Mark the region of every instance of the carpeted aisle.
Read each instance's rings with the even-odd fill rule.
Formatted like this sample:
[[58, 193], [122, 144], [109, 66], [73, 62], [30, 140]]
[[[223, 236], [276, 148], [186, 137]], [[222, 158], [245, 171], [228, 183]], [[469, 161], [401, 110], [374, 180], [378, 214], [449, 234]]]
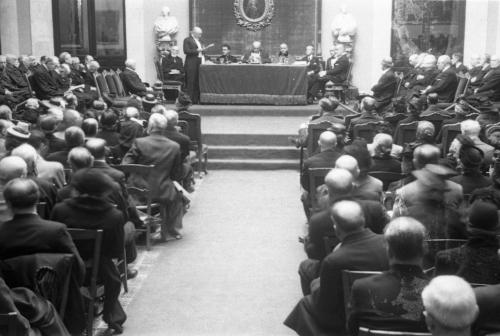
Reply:
[[156, 261], [135, 281], [143, 281], [127, 308], [128, 320], [125, 325], [124, 335], [294, 335], [281, 323], [301, 296], [297, 267], [305, 255], [296, 238], [302, 233], [305, 220], [299, 198], [298, 172], [282, 170], [278, 171], [210, 171], [196, 191], [192, 206], [184, 221], [184, 239], [154, 246], [150, 253]]

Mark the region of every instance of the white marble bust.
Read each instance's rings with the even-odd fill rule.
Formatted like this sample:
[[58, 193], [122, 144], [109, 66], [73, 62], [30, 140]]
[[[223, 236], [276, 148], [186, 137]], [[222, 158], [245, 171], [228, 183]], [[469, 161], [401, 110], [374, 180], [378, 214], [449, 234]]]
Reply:
[[163, 7], [160, 16], [155, 20], [154, 25], [154, 30], [156, 37], [157, 42], [169, 42], [175, 40], [175, 37], [179, 29], [178, 22], [175, 17], [170, 15], [170, 11], [169, 7]]
[[353, 38], [356, 34], [357, 27], [357, 23], [353, 15], [347, 12], [347, 8], [346, 5], [341, 5], [341, 12], [334, 17], [331, 26], [332, 33], [335, 41], [345, 43], [352, 42]]

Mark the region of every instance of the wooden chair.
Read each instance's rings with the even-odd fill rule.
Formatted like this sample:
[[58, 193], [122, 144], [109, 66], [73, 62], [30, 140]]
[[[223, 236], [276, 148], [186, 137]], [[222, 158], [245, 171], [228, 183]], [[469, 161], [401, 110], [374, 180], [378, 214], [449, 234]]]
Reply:
[[371, 329], [364, 327], [359, 327], [359, 329], [358, 336], [368, 336], [372, 335], [383, 336], [430, 336], [433, 334], [429, 333], [421, 332], [397, 331], [379, 330]]
[[401, 146], [402, 146], [406, 143], [410, 143], [416, 140], [416, 132], [418, 124], [418, 121], [415, 121], [407, 124], [400, 124], [398, 128], [397, 135], [397, 139], [395, 139], [395, 143]]
[[354, 139], [359, 138], [360, 138], [364, 139], [367, 143], [371, 143], [377, 132], [377, 128], [378, 122], [371, 122], [363, 124], [358, 124], [353, 127], [353, 135]]
[[93, 257], [85, 262], [87, 270], [90, 270], [90, 280], [89, 287], [83, 287], [82, 290], [83, 295], [89, 298], [86, 327], [88, 336], [93, 336], [94, 305], [96, 300], [104, 295], [104, 288], [97, 283], [103, 235], [103, 230], [96, 230], [74, 229], [69, 228], [68, 231], [72, 237], [76, 245], [88, 245], [93, 246]]
[[309, 124], [308, 126], [307, 147], [307, 151], [308, 157], [310, 157], [316, 153], [318, 148], [318, 141], [321, 134], [329, 128], [332, 127], [332, 123], [328, 122], [329, 121], [325, 121], [320, 123], [314, 124]]
[[433, 124], [436, 131], [437, 133], [441, 128], [444, 120], [451, 119], [451, 116], [444, 115], [440, 113], [432, 113], [432, 114], [422, 117], [422, 120], [428, 121], [432, 123]]
[[3, 335], [5, 336], [17, 336], [18, 334], [17, 328], [18, 324], [18, 313], [16, 312], [9, 312], [11, 313], [4, 314], [0, 314], [0, 326], [6, 328], [6, 331], [8, 333]]
[[382, 181], [383, 183], [383, 191], [387, 191], [389, 185], [393, 182], [401, 180], [405, 175], [400, 173], [389, 172], [383, 171], [374, 171], [368, 173], [369, 175]]
[[149, 251], [151, 247], [151, 229], [156, 220], [152, 215], [153, 208], [158, 208], [159, 204], [153, 202], [148, 179], [147, 178], [155, 167], [152, 165], [126, 164], [112, 166], [117, 169], [125, 173], [127, 178], [128, 178], [132, 175], [142, 176], [149, 185], [145, 187], [139, 187], [128, 185], [127, 191], [130, 196], [140, 200], [144, 200], [146, 201], [136, 206], [137, 209], [146, 215], [139, 217], [145, 224], [145, 229], [136, 229], [136, 231], [145, 232], [146, 240], [146, 249]]
[[197, 154], [198, 161], [197, 165], [198, 171], [199, 176], [201, 176], [202, 169], [205, 174], [207, 174], [208, 149], [207, 145], [203, 144], [201, 126], [201, 115], [192, 113], [185, 111], [180, 111], [179, 114], [179, 120], [187, 121], [188, 125], [188, 135], [191, 141], [191, 145]]
[[180, 129], [180, 132], [185, 135], [188, 136], [189, 132], [189, 124], [184, 120], [179, 120], [177, 124], [177, 125]]
[[448, 153], [450, 145], [457, 135], [461, 134], [460, 122], [455, 124], [448, 124], [443, 126], [442, 129], [442, 146], [443, 158], [444, 156], [445, 158]]
[[359, 113], [354, 114], [347, 115], [344, 117], [345, 125], [346, 129], [349, 129], [350, 124], [352, 120], [357, 118], [360, 117], [361, 114]]
[[324, 180], [328, 172], [333, 168], [308, 168], [309, 184], [309, 199], [311, 206], [311, 213], [318, 211], [319, 207], [316, 190], [319, 186], [324, 184]]
[[66, 311], [69, 287], [74, 258], [74, 254], [64, 253], [37, 253], [24, 255], [2, 260], [1, 267], [1, 272], [6, 284], [10, 287], [25, 287], [30, 289], [34, 292], [48, 300], [56, 307], [60, 316], [63, 320]]
[[124, 245], [122, 256], [115, 261], [115, 264], [119, 272], [120, 277], [123, 287], [125, 293], [128, 293], [128, 269], [126, 261], [127, 259], [126, 251]]
[[353, 66], [353, 62], [349, 62], [348, 70], [347, 73], [346, 78], [347, 79], [342, 82], [338, 83], [333, 83], [332, 90], [334, 94], [338, 100], [345, 104], [346, 102], [346, 91], [349, 87], [350, 83], [351, 74]]
[[350, 313], [351, 309], [350, 305], [351, 293], [352, 286], [354, 281], [374, 275], [381, 274], [381, 272], [377, 271], [361, 271], [345, 270], [341, 271], [344, 302], [345, 318], [347, 323]]
[[155, 57], [154, 58], [154, 62], [155, 68], [157, 75], [157, 79], [162, 81], [163, 85], [163, 90], [166, 91], [174, 91], [175, 100], [178, 96], [179, 92], [183, 89], [182, 88], [183, 83], [179, 81], [169, 80], [165, 78], [164, 77], [161, 65], [161, 58]]

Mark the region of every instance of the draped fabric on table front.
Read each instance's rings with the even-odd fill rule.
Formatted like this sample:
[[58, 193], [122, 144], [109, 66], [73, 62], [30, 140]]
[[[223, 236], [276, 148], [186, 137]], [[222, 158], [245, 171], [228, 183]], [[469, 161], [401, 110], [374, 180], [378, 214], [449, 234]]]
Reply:
[[307, 84], [306, 68], [301, 66], [267, 65], [247, 65], [240, 64], [236, 65], [202, 65], [200, 68], [200, 81], [201, 103], [230, 104], [255, 104], [278, 105], [299, 105], [306, 104]]

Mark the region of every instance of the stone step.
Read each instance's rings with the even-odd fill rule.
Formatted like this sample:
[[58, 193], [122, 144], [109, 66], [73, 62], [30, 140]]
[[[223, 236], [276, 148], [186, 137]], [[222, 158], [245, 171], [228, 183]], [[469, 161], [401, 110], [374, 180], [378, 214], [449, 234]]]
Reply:
[[298, 129], [301, 124], [307, 121], [307, 118], [303, 117], [263, 116], [209, 116], [207, 117], [202, 117], [201, 128], [202, 126], [202, 134], [284, 134], [288, 135], [292, 134], [296, 134]]
[[289, 146], [210, 146], [209, 151], [209, 155], [210, 159], [285, 159], [298, 160], [300, 153], [297, 148]]
[[213, 159], [209, 157], [208, 164], [208, 171], [213, 170], [227, 169], [230, 170], [269, 170], [298, 169], [299, 164], [299, 160], [293, 160], [267, 159], [263, 160], [247, 159]]
[[295, 147], [290, 143], [289, 137], [294, 135], [278, 134], [203, 134], [203, 142], [209, 146], [247, 146], [286, 146]]
[[259, 106], [237, 105], [195, 105], [190, 108], [190, 112], [199, 114], [203, 117], [208, 116], [275, 116], [298, 117], [306, 117], [311, 115], [317, 113], [318, 109], [317, 105], [291, 106]]

